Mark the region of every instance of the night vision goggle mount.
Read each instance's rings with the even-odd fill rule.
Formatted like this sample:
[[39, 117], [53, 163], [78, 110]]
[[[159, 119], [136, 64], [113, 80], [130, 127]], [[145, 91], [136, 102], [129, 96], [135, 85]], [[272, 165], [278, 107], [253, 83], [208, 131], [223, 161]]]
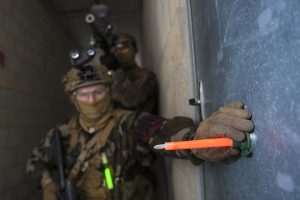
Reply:
[[85, 64], [92, 60], [94, 57], [96, 53], [94, 48], [92, 47], [90, 47], [80, 52], [76, 50], [71, 50], [69, 53], [69, 55], [71, 59], [71, 64], [72, 66], [80, 71], [78, 75], [79, 76], [81, 80], [95, 80], [96, 78], [96, 74], [92, 66], [86, 65]]

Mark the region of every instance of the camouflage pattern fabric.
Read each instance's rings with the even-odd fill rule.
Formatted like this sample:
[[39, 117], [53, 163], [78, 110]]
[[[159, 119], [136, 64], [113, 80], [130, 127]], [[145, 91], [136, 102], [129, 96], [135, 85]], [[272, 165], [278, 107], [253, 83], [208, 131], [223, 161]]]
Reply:
[[130, 35], [123, 33], [118, 33], [116, 39], [110, 48], [111, 52], [118, 61], [118, 68], [112, 72], [113, 76], [112, 90], [113, 98], [115, 106], [131, 110], [137, 110], [142, 111], [154, 114], [157, 114], [158, 86], [155, 74], [150, 70], [146, 68], [137, 65], [135, 59], [136, 54], [138, 51], [137, 47], [137, 43], [134, 37]]
[[[176, 118], [169, 120], [156, 116], [142, 113], [137, 116], [132, 112], [123, 112], [115, 118], [116, 124], [111, 132], [107, 141], [104, 147], [86, 160], [78, 175], [74, 180], [81, 199], [106, 200], [136, 200], [140, 199], [153, 200], [153, 184], [150, 178], [149, 169], [155, 158], [155, 153], [152, 146], [158, 143], [170, 141], [176, 132], [170, 132], [171, 126], [177, 131], [184, 129], [191, 132], [195, 127], [191, 124], [191, 120], [187, 118]], [[67, 161], [65, 172], [68, 173], [81, 151], [82, 146], [88, 142], [92, 136], [81, 128], [77, 120], [73, 120], [72, 123], [62, 126], [62, 139]], [[34, 149], [32, 155], [27, 164], [27, 171], [39, 178], [44, 170], [53, 171], [55, 167], [53, 160], [53, 155], [51, 149], [51, 143], [52, 131], [50, 131], [42, 141], [39, 146]], [[112, 170], [113, 175], [115, 182], [114, 190], [110, 191], [105, 188], [104, 169], [101, 163], [100, 153], [105, 152]], [[170, 156], [177, 156], [176, 152], [170, 152]], [[72, 119], [79, 119], [78, 116]]]
[[123, 67], [119, 69], [114, 72], [114, 81], [112, 85], [112, 96], [116, 106], [121, 107], [127, 109], [134, 110], [138, 107], [140, 111], [156, 114], [157, 112], [158, 88], [157, 80], [155, 74], [147, 68], [142, 68], [133, 63], [131, 66]]

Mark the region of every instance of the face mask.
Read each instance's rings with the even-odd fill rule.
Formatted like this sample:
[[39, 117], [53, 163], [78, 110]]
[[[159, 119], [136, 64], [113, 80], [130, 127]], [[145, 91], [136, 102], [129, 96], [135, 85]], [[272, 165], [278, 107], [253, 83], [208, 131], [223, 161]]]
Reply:
[[111, 99], [109, 94], [105, 94], [107, 95], [102, 99], [99, 101], [95, 103], [87, 103], [79, 101], [75, 101], [77, 102], [75, 104], [83, 120], [89, 121], [92, 120], [97, 120], [99, 119], [106, 114], [109, 109], [110, 111], [111, 105]]

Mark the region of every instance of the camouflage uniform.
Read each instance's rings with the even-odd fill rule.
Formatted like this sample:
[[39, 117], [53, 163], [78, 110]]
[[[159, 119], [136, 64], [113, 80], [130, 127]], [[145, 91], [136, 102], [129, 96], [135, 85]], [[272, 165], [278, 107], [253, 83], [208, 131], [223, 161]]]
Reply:
[[[153, 113], [157, 113], [157, 108], [158, 88], [156, 78], [153, 72], [146, 68], [141, 68], [136, 65], [134, 65], [129, 68], [125, 70], [120, 69], [123, 77], [118, 77], [118, 81], [115, 82], [112, 87], [113, 95], [113, 99], [117, 107], [122, 107], [126, 109], [134, 110], [134, 109], [138, 108], [142, 111]], [[118, 70], [116, 73], [120, 73]]]
[[[115, 108], [109, 108], [104, 116], [105, 118], [104, 123], [96, 129], [88, 132], [80, 123], [80, 115], [76, 115], [66, 124], [58, 126], [61, 133], [63, 148], [65, 155], [65, 172], [70, 180], [74, 181], [79, 195], [81, 199], [100, 200], [124, 200], [153, 199], [152, 176], [149, 172], [150, 167], [155, 157], [153, 153], [161, 153], [166, 154], [161, 151], [154, 152], [153, 146], [162, 143], [172, 140], [180, 140], [193, 134], [195, 127], [191, 119], [183, 117], [177, 117], [170, 120], [156, 116], [147, 113], [133, 112]], [[28, 160], [27, 167], [27, 171], [39, 177], [46, 171], [51, 173], [55, 168], [54, 157], [52, 149], [52, 140], [53, 130], [50, 130], [45, 139], [33, 150], [32, 157]], [[87, 81], [81, 80], [70, 81], [65, 86], [65, 92], [73, 91], [77, 85], [100, 84], [104, 84], [107, 77], [103, 76], [107, 72], [101, 68], [99, 70], [95, 68], [96, 74], [96, 80]], [[113, 190], [106, 189], [105, 184], [103, 163], [101, 159], [102, 152], [107, 155], [109, 167], [111, 166], [115, 184], [116, 184]], [[180, 151], [182, 152], [168, 152], [169, 156], [181, 157], [195, 159], [189, 152]], [[68, 76], [74, 77], [78, 77], [78, 70], [74, 69], [69, 72]], [[82, 152], [86, 152], [84, 159], [80, 159]], [[89, 145], [91, 141], [96, 141], [93, 145]], [[72, 102], [76, 105], [73, 98]]]
[[[152, 184], [149, 178], [149, 168], [154, 158], [153, 152], [153, 145], [165, 142], [172, 140], [172, 135], [179, 133], [181, 138], [186, 134], [190, 134], [194, 129], [193, 121], [189, 118], [179, 117], [169, 120], [144, 113], [137, 116], [132, 112], [117, 109], [113, 109], [111, 118], [113, 125], [109, 130], [109, 136], [104, 146], [97, 152], [90, 156], [82, 165], [79, 173], [74, 179], [76, 185], [80, 192], [82, 199], [120, 199], [124, 200], [128, 199], [133, 200], [138, 199], [152, 199]], [[59, 126], [62, 133], [62, 139], [68, 160], [66, 172], [70, 171], [85, 144], [90, 140], [92, 136], [97, 134], [100, 131], [96, 131], [93, 135], [89, 133], [82, 128], [78, 122], [78, 117], [74, 116], [68, 124]], [[50, 131], [38, 147], [34, 149], [32, 156], [28, 162], [28, 168], [31, 173], [39, 176], [43, 170], [47, 170], [51, 172], [54, 168], [53, 157], [51, 150], [51, 145], [52, 131]], [[114, 190], [122, 190], [110, 193], [103, 185], [103, 169], [100, 156], [100, 152], [105, 152], [112, 167], [115, 181], [118, 185]], [[184, 157], [179, 153], [171, 152], [169, 156]], [[101, 133], [107, 126], [100, 130]], [[145, 193], [150, 193], [147, 198]]]
[[[170, 120], [145, 113], [127, 111], [111, 107], [109, 92], [105, 96], [89, 107], [84, 107], [74, 94], [82, 89], [92, 88], [95, 84], [103, 86], [111, 84], [111, 80], [105, 67], [88, 65], [80, 69], [74, 68], [69, 71], [65, 77], [65, 92], [70, 95], [71, 100], [79, 111], [79, 115], [74, 116], [67, 124], [59, 126], [61, 133], [65, 166], [64, 170], [69, 180], [73, 180], [76, 185], [80, 199], [89, 200], [137, 200], [144, 199], [149, 200], [153, 199], [152, 176], [148, 172], [154, 157], [154, 153], [189, 159], [195, 163], [202, 163], [201, 159], [214, 162], [223, 160], [232, 155], [238, 155], [239, 149], [225, 148], [199, 149], [175, 151], [154, 151], [152, 146], [170, 141], [176, 141], [217, 137], [229, 137], [236, 141], [243, 141], [245, 137], [244, 133], [253, 131], [254, 126], [250, 119], [251, 113], [243, 108], [242, 102], [235, 102], [222, 107], [208, 118], [201, 122], [197, 129], [194, 138], [195, 126], [191, 119], [184, 117], [176, 117]], [[40, 183], [42, 187], [44, 200], [55, 200], [56, 187], [49, 175], [55, 168], [53, 151], [51, 151], [53, 130], [51, 130], [46, 137], [33, 151], [32, 155], [27, 164], [27, 171], [41, 178]], [[108, 190], [105, 186], [104, 175], [106, 166], [111, 166], [115, 186], [113, 190]], [[89, 111], [94, 106], [100, 118], [92, 113], [95, 117], [94, 125], [90, 126], [90, 122], [82, 116], [88, 117]], [[102, 155], [106, 155], [108, 163], [104, 162]]]
[[116, 52], [115, 54], [119, 62], [120, 68], [115, 71], [115, 79], [112, 86], [113, 95], [113, 99], [117, 107], [134, 110], [138, 107], [141, 111], [145, 111], [151, 113], [157, 113], [157, 109], [158, 87], [157, 80], [155, 75], [152, 71], [147, 68], [141, 67], [137, 65], [135, 61], [135, 57], [137, 50], [136, 42], [133, 37], [123, 33], [119, 33], [116, 40], [114, 45], [122, 44], [127, 45], [128, 50], [127, 53], [118, 55]]

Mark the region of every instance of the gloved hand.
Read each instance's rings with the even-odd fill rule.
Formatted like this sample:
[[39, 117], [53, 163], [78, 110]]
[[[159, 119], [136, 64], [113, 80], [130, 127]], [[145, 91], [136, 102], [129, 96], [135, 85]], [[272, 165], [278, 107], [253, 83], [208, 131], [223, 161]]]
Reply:
[[[196, 131], [195, 140], [200, 139], [205, 139], [219, 137], [226, 137], [231, 138], [236, 141], [243, 141], [245, 137], [245, 132], [250, 132], [254, 130], [254, 126], [251, 120], [251, 112], [243, 108], [243, 102], [234, 102], [221, 107], [218, 111], [214, 113], [208, 118], [201, 122]], [[192, 152], [197, 158], [208, 161], [215, 162], [220, 161], [231, 155], [235, 155], [239, 154], [239, 150], [234, 149], [230, 148], [210, 148], [208, 149], [193, 149]]]
[[121, 67], [120, 66], [120, 65], [116, 57], [111, 53], [107, 53], [105, 54], [100, 57], [100, 61], [102, 65], [106, 66], [108, 70], [116, 70]]
[[52, 180], [48, 182], [43, 186], [42, 185], [43, 195], [43, 200], [57, 200], [56, 191], [57, 189], [55, 184]]

